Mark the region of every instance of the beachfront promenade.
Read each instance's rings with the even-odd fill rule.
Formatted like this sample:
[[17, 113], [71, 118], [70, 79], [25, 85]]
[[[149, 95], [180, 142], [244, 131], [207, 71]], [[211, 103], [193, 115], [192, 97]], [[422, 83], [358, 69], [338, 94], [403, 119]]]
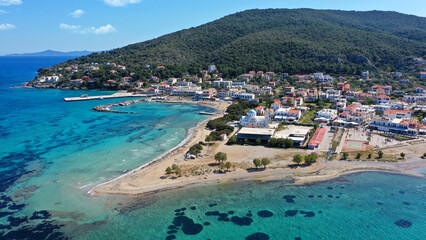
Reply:
[[119, 98], [132, 97], [149, 97], [156, 96], [156, 94], [139, 94], [124, 92], [118, 92], [110, 95], [90, 96], [85, 96], [83, 95], [79, 97], [74, 97], [64, 98], [65, 102], [80, 101], [94, 100], [105, 99]]

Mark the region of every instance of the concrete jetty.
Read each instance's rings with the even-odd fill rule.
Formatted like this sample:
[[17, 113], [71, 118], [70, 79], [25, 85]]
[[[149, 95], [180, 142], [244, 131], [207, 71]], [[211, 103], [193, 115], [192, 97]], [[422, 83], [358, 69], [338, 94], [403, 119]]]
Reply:
[[199, 112], [199, 114], [204, 115], [214, 115], [217, 113], [205, 112]]
[[92, 96], [83, 95], [79, 97], [74, 97], [64, 98], [65, 102], [80, 101], [94, 100], [109, 99], [116, 98], [135, 97], [148, 97], [157, 96], [154, 94], [143, 94], [124, 92], [118, 92], [110, 95]]

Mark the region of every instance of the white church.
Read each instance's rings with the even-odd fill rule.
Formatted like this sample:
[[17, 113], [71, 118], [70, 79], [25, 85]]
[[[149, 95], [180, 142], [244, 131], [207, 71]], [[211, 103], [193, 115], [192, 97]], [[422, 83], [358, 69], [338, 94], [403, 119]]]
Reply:
[[240, 121], [240, 125], [244, 127], [260, 127], [265, 128], [269, 127], [270, 114], [268, 110], [265, 115], [266, 116], [257, 116], [256, 111], [252, 109], [248, 112], [247, 116], [241, 117]]

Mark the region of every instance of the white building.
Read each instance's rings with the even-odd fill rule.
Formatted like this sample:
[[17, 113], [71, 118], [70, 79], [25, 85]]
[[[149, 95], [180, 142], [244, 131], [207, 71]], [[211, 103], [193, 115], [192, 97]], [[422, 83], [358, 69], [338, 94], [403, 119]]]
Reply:
[[45, 76], [47, 77], [42, 77], [38, 79], [38, 82], [43, 83], [43, 82], [46, 83], [53, 83], [59, 81], [59, 77], [57, 76]]
[[369, 128], [374, 130], [388, 132], [407, 135], [416, 136], [418, 135], [418, 125], [416, 121], [414, 120], [407, 120], [397, 119], [389, 120], [382, 118], [384, 119], [373, 119], [371, 123], [369, 124]]
[[298, 121], [301, 117], [302, 115], [301, 110], [294, 109], [288, 108], [281, 108], [276, 111], [275, 112], [274, 120], [278, 121], [282, 121], [291, 122]]
[[234, 93], [233, 96], [234, 99], [247, 100], [251, 100], [255, 99], [255, 95], [250, 93]]
[[263, 86], [260, 92], [260, 94], [265, 95], [271, 95], [273, 94], [273, 90], [272, 88], [268, 86], [264, 86], [264, 88]]
[[390, 120], [397, 119], [410, 119], [411, 117], [411, 111], [409, 110], [393, 110], [389, 109], [389, 110], [384, 111], [383, 117]]
[[339, 110], [344, 110], [342, 109], [346, 108], [346, 104], [347, 102], [345, 98], [339, 98], [335, 100], [336, 104], [336, 109]]
[[413, 96], [411, 95], [406, 95], [403, 97], [403, 101], [404, 101], [408, 103], [415, 103], [417, 102], [426, 100], [426, 95]]
[[213, 82], [213, 86], [216, 87], [223, 87], [228, 88], [232, 87], [232, 81], [224, 81], [221, 79], [222, 80], [217, 80]]
[[216, 71], [217, 71], [216, 66], [214, 65], [209, 65], [208, 68], [208, 72], [210, 73]]
[[281, 108], [282, 105], [280, 100], [279, 99], [275, 99], [274, 101], [275, 102], [271, 104], [271, 110], [272, 108], [275, 112], [276, 111]]
[[379, 104], [385, 104], [390, 102], [390, 97], [386, 95], [379, 95], [375, 97], [375, 102]]
[[201, 94], [201, 87], [174, 87], [171, 92], [171, 95], [176, 96], [182, 96], [193, 97], [198, 94]]
[[319, 78], [318, 81], [320, 83], [332, 83], [333, 79], [330, 75], [326, 75], [324, 76]]
[[326, 95], [327, 93], [327, 99], [331, 101], [335, 101], [336, 99], [340, 98], [341, 92], [340, 90], [327, 90]]
[[175, 85], [183, 87], [192, 87], [193, 85], [193, 83], [191, 82], [180, 81]]
[[319, 79], [324, 77], [323, 73], [319, 72], [318, 73], [314, 73], [314, 79], [318, 80]]
[[170, 78], [167, 80], [167, 84], [171, 85], [175, 85], [173, 84], [177, 83], [177, 78]]
[[369, 71], [368, 70], [364, 72], [361, 73], [363, 74], [361, 74], [363, 78], [369, 78]]
[[260, 127], [265, 128], [269, 127], [269, 118], [270, 120], [269, 111], [264, 115], [266, 116], [257, 116], [256, 111], [252, 109], [249, 112], [246, 117], [241, 117], [240, 121], [240, 125], [244, 127]]
[[327, 123], [337, 118], [337, 110], [333, 109], [322, 109], [321, 111], [317, 112], [317, 115], [315, 119], [314, 118], [314, 122], [327, 122]]

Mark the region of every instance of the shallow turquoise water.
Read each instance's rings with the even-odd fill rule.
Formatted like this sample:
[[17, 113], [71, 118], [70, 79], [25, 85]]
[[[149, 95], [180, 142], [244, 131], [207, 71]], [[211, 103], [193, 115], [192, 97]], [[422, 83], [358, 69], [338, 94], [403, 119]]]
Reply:
[[85, 194], [92, 186], [110, 179], [147, 162], [177, 145], [185, 136], [188, 129], [207, 117], [197, 112], [213, 110], [198, 105], [182, 104], [143, 103], [132, 105], [123, 109], [141, 113], [136, 115], [91, 112], [93, 106], [124, 100], [108, 100], [66, 103], [61, 100], [70, 96], [106, 94], [111, 92], [42, 90], [30, 89], [11, 89], [10, 86], [17, 85], [33, 77], [37, 68], [54, 64], [65, 59], [61, 58], [0, 58], [0, 155], [0, 239], [173, 239], [244, 239], [253, 233], [262, 233], [274, 239], [426, 239], [425, 203], [426, 189], [424, 178], [420, 178], [382, 173], [364, 173], [347, 176], [327, 182], [306, 186], [296, 187], [285, 181], [263, 183], [249, 182], [201, 186], [165, 192], [141, 198], [117, 196], [89, 197]]
[[[167, 236], [174, 235], [179, 239], [244, 239], [253, 233], [260, 232], [267, 234], [272, 239], [294, 239], [298, 237], [305, 239], [425, 239], [426, 231], [426, 219], [424, 214], [426, 209], [426, 184], [423, 178], [418, 178], [392, 174], [368, 172], [346, 176], [330, 181], [308, 186], [292, 186], [286, 181], [263, 183], [252, 182], [203, 186], [160, 193], [152, 199], [146, 199], [151, 205], [135, 208], [123, 209], [104, 226], [91, 233], [88, 239], [166, 239]], [[193, 220], [195, 224], [211, 223], [195, 235], [184, 234], [181, 227], [176, 233], [167, 234], [176, 214], [175, 209], [186, 208], [183, 214]], [[240, 226], [231, 221], [219, 221], [217, 216], [206, 216], [206, 213], [213, 211], [224, 213], [235, 211], [227, 218], [246, 216], [251, 210], [253, 222], [247, 226]], [[409, 221], [412, 225], [406, 228], [398, 226], [394, 222], [402, 219]], [[272, 217], [259, 217], [258, 212], [264, 210], [272, 212]], [[291, 216], [290, 210], [298, 210], [297, 214]], [[302, 215], [300, 211], [307, 212]], [[190, 209], [196, 207], [195, 211]]]
[[[112, 92], [22, 89], [10, 88], [32, 78], [39, 67], [55, 63], [51, 58], [42, 59], [34, 58], [34, 62], [24, 58], [20, 61], [15, 58], [0, 58], [0, 113], [0, 137], [2, 145], [0, 152], [0, 169], [1, 173], [0, 200], [0, 231], [18, 230], [26, 225], [33, 225], [37, 223], [28, 220], [35, 211], [57, 211], [56, 215], [72, 212], [85, 215], [77, 222], [89, 222], [105, 218], [109, 213], [109, 209], [104, 208], [104, 199], [97, 199], [86, 196], [87, 191], [97, 184], [111, 179], [148, 162], [179, 144], [186, 137], [188, 130], [209, 117], [198, 113], [202, 111], [214, 111], [210, 108], [193, 104], [168, 104], [140, 102], [127, 108], [135, 110], [141, 114], [120, 114], [95, 112], [91, 110], [94, 106], [125, 100], [121, 99], [100, 100], [79, 102], [64, 102], [62, 98], [71, 96], [108, 94]], [[18, 222], [23, 220], [22, 224], [13, 225], [14, 219]]]

